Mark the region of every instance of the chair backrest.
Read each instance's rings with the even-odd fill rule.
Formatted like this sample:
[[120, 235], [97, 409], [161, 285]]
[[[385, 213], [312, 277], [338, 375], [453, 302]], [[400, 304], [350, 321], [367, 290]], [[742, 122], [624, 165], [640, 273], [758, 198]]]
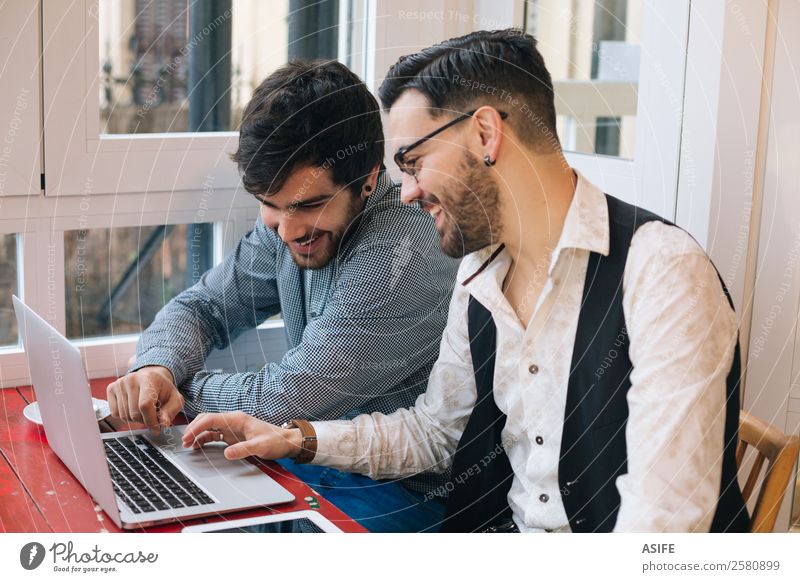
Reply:
[[792, 471], [800, 450], [800, 437], [786, 435], [776, 428], [745, 411], [740, 411], [739, 441], [736, 455], [737, 465], [740, 469], [747, 447], [751, 446], [756, 449], [757, 455], [742, 492], [745, 500], [749, 499], [759, 478], [765, 460], [767, 460], [766, 472], [758, 496], [751, 520], [750, 532], [772, 532], [781, 506], [784, 495], [792, 476]]

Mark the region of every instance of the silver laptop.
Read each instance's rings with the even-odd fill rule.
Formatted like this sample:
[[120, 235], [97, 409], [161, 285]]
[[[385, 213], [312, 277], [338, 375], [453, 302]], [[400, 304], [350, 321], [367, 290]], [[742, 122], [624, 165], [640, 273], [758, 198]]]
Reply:
[[224, 443], [211, 443], [198, 450], [184, 449], [180, 441], [185, 427], [179, 426], [164, 429], [159, 437], [147, 429], [101, 434], [94, 410], [89, 384], [79, 349], [14, 295], [13, 303], [46, 436], [52, 449], [117, 526], [128, 529], [294, 501], [294, 496], [254, 465], [245, 461], [229, 461], [223, 457]]

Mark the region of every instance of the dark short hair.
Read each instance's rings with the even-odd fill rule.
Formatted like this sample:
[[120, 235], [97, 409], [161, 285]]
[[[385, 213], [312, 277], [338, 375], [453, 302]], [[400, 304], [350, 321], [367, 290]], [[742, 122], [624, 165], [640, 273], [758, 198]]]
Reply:
[[245, 190], [254, 195], [270, 195], [279, 191], [296, 168], [308, 164], [331, 169], [334, 183], [358, 192], [373, 168], [381, 163], [385, 152], [379, 104], [358, 76], [339, 62], [320, 60], [294, 60], [272, 73], [259, 85], [244, 112], [240, 128], [239, 147], [230, 157], [237, 163]]
[[399, 59], [390, 69], [379, 90], [380, 99], [385, 109], [390, 110], [402, 93], [410, 89], [419, 90], [428, 100], [434, 117], [458, 112], [462, 113], [484, 105], [489, 105], [508, 114], [508, 121], [520, 139], [535, 149], [560, 149], [556, 129], [556, 119], [552, 81], [534, 37], [518, 29], [478, 31], [440, 43]]

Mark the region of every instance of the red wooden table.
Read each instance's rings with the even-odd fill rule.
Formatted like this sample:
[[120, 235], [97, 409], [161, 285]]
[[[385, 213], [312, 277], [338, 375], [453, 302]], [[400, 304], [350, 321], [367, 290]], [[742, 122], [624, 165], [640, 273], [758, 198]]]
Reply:
[[[35, 399], [31, 387], [0, 389], [0, 532], [116, 532], [121, 531], [94, 502], [89, 495], [58, 458], [48, 445], [43, 428], [25, 419], [22, 412], [25, 406]], [[296, 497], [294, 502], [271, 507], [182, 522], [153, 527], [138, 531], [157, 532], [179, 532], [184, 525], [310, 509], [306, 496], [315, 496], [319, 503], [319, 512], [346, 532], [365, 532], [365, 529], [276, 463], [254, 461], [257, 465]], [[110, 418], [100, 422], [102, 432], [140, 428], [145, 426], [128, 424]], [[91, 382], [92, 392], [95, 397], [105, 399], [105, 389], [111, 379], [98, 379]]]

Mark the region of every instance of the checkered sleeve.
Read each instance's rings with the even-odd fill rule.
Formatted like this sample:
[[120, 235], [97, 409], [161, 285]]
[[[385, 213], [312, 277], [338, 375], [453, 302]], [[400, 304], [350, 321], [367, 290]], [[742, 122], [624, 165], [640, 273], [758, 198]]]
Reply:
[[[338, 264], [335, 286], [323, 311], [307, 323], [300, 343], [286, 353], [280, 362], [269, 363], [256, 373], [223, 374], [199, 372], [188, 387], [186, 411], [191, 415], [204, 411], [227, 411], [240, 410], [269, 422], [280, 423], [291, 418], [334, 419], [356, 412], [363, 406], [370, 410], [386, 408], [385, 402], [394, 402], [393, 411], [404, 400], [411, 403], [424, 387], [398, 388], [402, 381], [419, 370], [421, 379], [427, 378], [427, 372], [438, 351], [441, 334], [444, 327], [457, 264], [441, 254], [433, 228], [388, 238], [370, 237]], [[391, 393], [399, 389], [414, 391], [406, 396]]]
[[275, 250], [269, 248], [274, 239], [268, 236], [264, 224], [259, 219], [254, 229], [240, 240], [235, 250], [220, 264], [204, 274], [199, 282], [170, 301], [157, 315], [154, 321], [142, 334], [138, 343], [136, 361], [129, 372], [151, 365], [165, 366], [172, 372], [178, 387], [202, 369], [206, 358], [212, 348], [223, 349], [242, 332], [255, 327], [281, 310], [276, 281]]

